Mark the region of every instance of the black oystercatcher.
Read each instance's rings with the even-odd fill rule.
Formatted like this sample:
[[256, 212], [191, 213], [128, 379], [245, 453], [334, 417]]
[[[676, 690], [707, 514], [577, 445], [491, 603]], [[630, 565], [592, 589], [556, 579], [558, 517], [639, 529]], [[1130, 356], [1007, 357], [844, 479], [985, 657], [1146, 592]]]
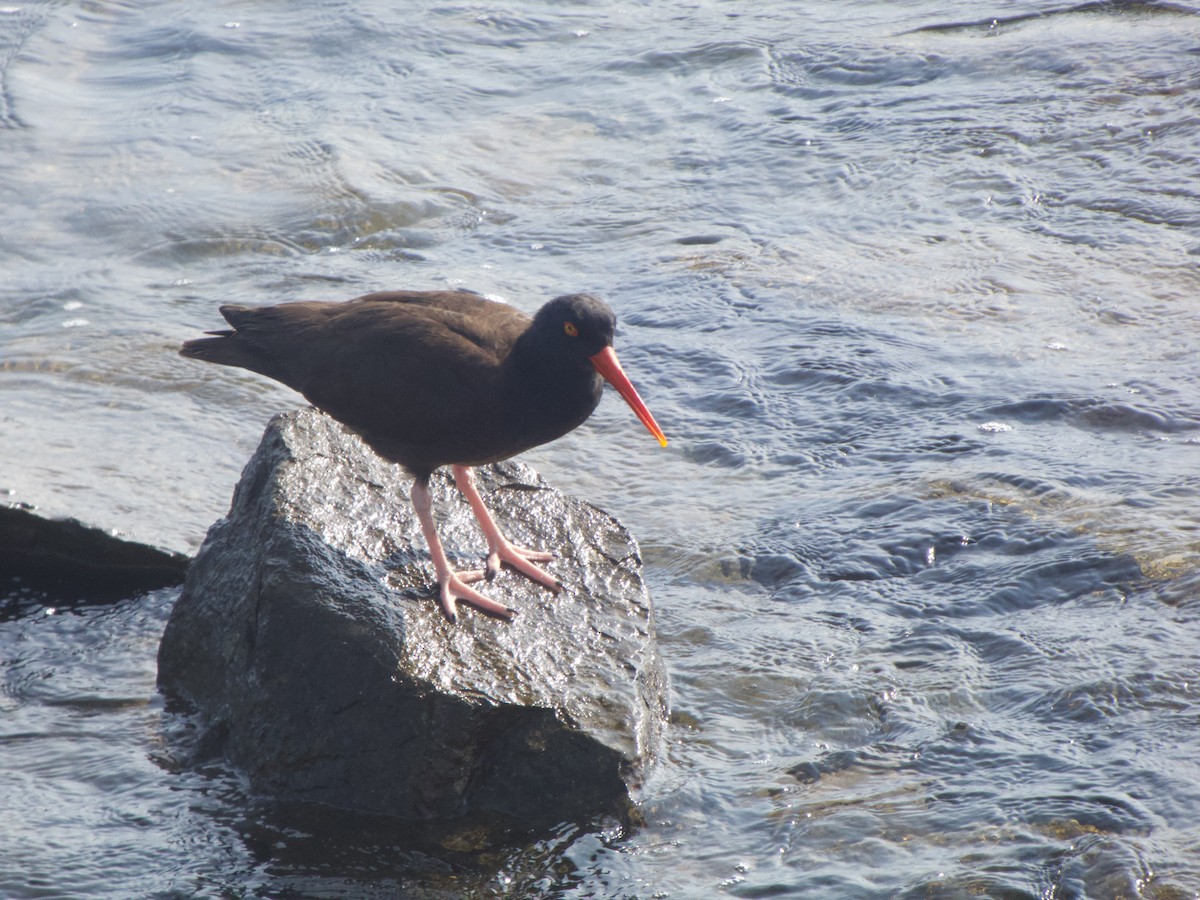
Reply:
[[[560, 437], [583, 423], [600, 402], [603, 378], [609, 380], [663, 447], [668, 441], [621, 368], [612, 346], [616, 317], [607, 303], [589, 293], [561, 296], [544, 305], [533, 318], [509, 306], [466, 291], [403, 291], [371, 294], [343, 303], [299, 302], [267, 307], [221, 306], [220, 311], [232, 328], [183, 344], [182, 356], [256, 371], [296, 389], [314, 405], [353, 430], [384, 459], [403, 465], [414, 477], [411, 497], [436, 568], [442, 611], [453, 622], [458, 599], [506, 620], [516, 612], [478, 593], [470, 584], [495, 575], [503, 562], [556, 593], [562, 585], [535, 563], [551, 560], [553, 554], [517, 548], [502, 535], [478, 493], [470, 466], [495, 462]], [[456, 484], [470, 505], [488, 541], [486, 570], [455, 573], [448, 563], [433, 521], [428, 481], [433, 470], [451, 464]]]

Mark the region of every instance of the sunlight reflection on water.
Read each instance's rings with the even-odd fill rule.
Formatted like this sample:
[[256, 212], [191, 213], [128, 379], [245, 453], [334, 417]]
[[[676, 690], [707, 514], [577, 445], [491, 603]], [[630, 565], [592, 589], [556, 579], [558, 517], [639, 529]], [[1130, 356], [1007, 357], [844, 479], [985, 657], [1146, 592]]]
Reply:
[[531, 310], [558, 292], [595, 289], [618, 309], [620, 358], [673, 444], [660, 452], [612, 397], [580, 431], [526, 458], [553, 482], [621, 517], [641, 541], [674, 692], [672, 740], [635, 834], [577, 825], [486, 864], [420, 859], [378, 830], [359, 841], [347, 825], [327, 847], [257, 813], [228, 775], [173, 771], [153, 682], [154, 648], [170, 596], [0, 626], [9, 782], [0, 891], [13, 896], [298, 893], [524, 896], [1194, 896], [1200, 889], [1194, 726], [1200, 393], [1193, 358], [1198, 335], [1195, 90], [1200, 17], [1178, 5], [1043, 4], [995, 21], [971, 4], [754, 4], [409, 7], [365, 3], [282, 9], [28, 4], [0, 9], [0, 182], [5, 208], [0, 295], [0, 485], [7, 497], [192, 552], [227, 498], [268, 417], [300, 398], [249, 373], [209, 370], [175, 357], [178, 342], [219, 324], [218, 303], [348, 298], [377, 288], [467, 286]]

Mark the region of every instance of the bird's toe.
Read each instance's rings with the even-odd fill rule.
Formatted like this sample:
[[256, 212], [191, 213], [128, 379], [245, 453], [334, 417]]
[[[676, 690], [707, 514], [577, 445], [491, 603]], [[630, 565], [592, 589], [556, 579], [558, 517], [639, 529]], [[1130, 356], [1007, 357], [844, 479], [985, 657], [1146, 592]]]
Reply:
[[440, 583], [440, 603], [443, 614], [449, 622], [454, 623], [457, 619], [457, 601], [469, 604], [487, 615], [506, 620], [510, 619], [516, 614], [516, 610], [492, 600], [468, 585], [467, 580], [478, 581], [484, 576], [482, 572], [469, 572], [465, 573], [452, 573]]

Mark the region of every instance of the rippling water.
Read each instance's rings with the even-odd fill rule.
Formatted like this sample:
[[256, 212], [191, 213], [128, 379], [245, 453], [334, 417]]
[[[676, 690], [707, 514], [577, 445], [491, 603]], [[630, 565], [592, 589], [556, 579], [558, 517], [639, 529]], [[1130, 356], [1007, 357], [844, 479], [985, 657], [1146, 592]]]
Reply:
[[1195, 362], [1200, 335], [1200, 9], [1183, 3], [783, 3], [365, 3], [16, 3], [0, 11], [0, 491], [170, 549], [193, 551], [220, 514], [268, 416], [299, 401], [263, 378], [182, 361], [173, 348], [218, 321], [217, 303], [346, 298], [378, 288], [468, 286], [532, 310], [557, 292], [597, 290], [619, 310], [621, 358], [673, 443], [662, 452], [613, 399], [578, 433], [526, 457], [551, 480], [619, 515], [641, 539], [674, 691], [670, 752], [643, 800], [646, 826], [628, 833], [581, 824], [482, 861], [412, 849], [382, 825], [278, 822], [246, 798], [230, 773], [181, 771], [171, 755], [178, 728], [154, 692], [154, 652], [173, 594], [68, 609], [12, 590], [0, 626], [0, 894], [5, 896], [1154, 897], [1200, 896], [1200, 604], [1200, 383]]

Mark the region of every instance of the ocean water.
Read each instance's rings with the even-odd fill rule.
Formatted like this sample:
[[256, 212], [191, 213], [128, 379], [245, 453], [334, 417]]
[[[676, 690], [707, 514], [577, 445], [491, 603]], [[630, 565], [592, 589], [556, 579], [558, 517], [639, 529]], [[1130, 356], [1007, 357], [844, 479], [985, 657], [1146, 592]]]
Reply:
[[0, 7], [0, 484], [4, 498], [188, 553], [220, 515], [268, 417], [303, 401], [265, 378], [179, 359], [178, 343], [220, 323], [217, 304], [346, 299], [375, 289], [469, 287], [531, 311], [560, 292], [597, 291], [618, 310], [621, 361], [672, 442], [662, 451], [613, 395], [578, 432], [523, 457], [557, 485], [616, 514], [640, 540], [673, 691], [669, 747], [641, 802], [644, 826], [572, 822], [532, 843], [477, 855], [414, 846], [383, 823], [310, 821], [263, 808], [230, 771], [187, 769], [175, 749], [188, 735], [155, 691], [155, 652], [174, 592], [71, 604], [7, 586], [0, 639], [0, 897], [823, 897], [1186, 898], [1200, 896], [1200, 159], [1200, 6], [1166, 2], [683, 2], [255, 3], [19, 2]]

